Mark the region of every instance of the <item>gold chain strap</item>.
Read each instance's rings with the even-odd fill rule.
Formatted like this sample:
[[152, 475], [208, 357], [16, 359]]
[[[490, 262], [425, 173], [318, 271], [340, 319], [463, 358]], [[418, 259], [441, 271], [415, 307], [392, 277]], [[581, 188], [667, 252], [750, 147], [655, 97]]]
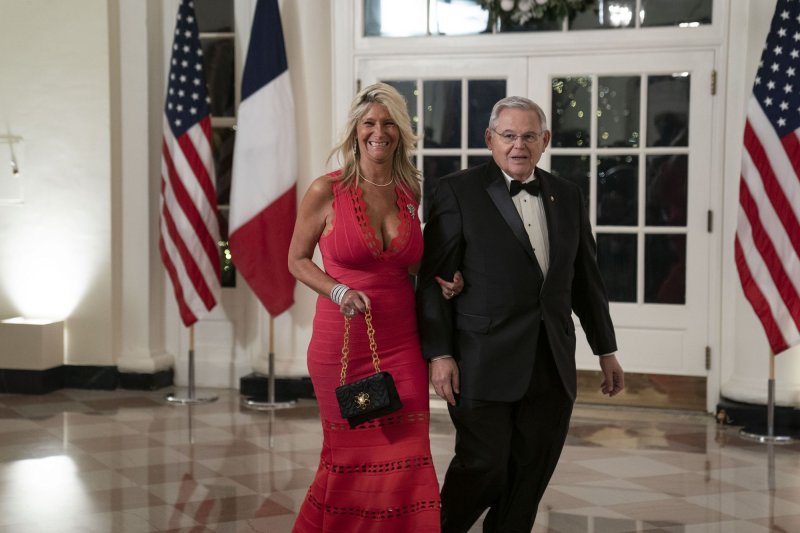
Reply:
[[[377, 346], [374, 335], [375, 331], [372, 322], [372, 317], [371, 310], [368, 308], [364, 314], [367, 327], [367, 334], [369, 339], [373, 365], [376, 373], [380, 373], [380, 360], [377, 351]], [[343, 341], [341, 362], [342, 366], [340, 377], [340, 385], [345, 385], [346, 376], [349, 362], [349, 348], [350, 326], [351, 317], [345, 316], [345, 322], [344, 337]]]

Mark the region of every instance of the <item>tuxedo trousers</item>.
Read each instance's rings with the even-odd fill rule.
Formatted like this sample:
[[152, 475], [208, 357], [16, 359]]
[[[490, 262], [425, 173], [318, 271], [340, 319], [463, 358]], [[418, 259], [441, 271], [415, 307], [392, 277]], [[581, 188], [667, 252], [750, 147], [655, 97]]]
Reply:
[[466, 533], [488, 507], [483, 527], [484, 533], [530, 533], [534, 523], [538, 506], [558, 461], [566, 439], [574, 401], [568, 395], [557, 370], [544, 327], [540, 331], [533, 372], [525, 395], [516, 402], [492, 402], [461, 398], [456, 406], [449, 406], [449, 412], [456, 430], [455, 454], [446, 473], [441, 495], [442, 533]]

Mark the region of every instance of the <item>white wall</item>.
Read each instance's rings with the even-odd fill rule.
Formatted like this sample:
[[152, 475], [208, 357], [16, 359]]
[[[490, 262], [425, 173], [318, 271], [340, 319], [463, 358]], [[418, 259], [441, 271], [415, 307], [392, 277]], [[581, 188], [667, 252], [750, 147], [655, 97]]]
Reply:
[[[12, 316], [66, 318], [66, 362], [77, 364], [112, 364], [111, 337], [110, 182], [108, 29], [106, 0], [76, 0], [68, 2], [53, 0], [0, 0], [0, 134], [23, 136], [22, 146], [16, 146], [23, 175], [24, 203], [19, 206], [0, 205], [0, 319]], [[0, 165], [7, 169], [10, 159], [8, 145], [0, 142]]]
[[[175, 0], [145, 0], [0, 0], [0, 133], [23, 136], [23, 146], [16, 146], [24, 175], [24, 205], [0, 205], [0, 318], [21, 315], [66, 319], [66, 364], [119, 364], [121, 369], [147, 372], [172, 366], [175, 355], [180, 382], [188, 340], [175, 312], [172, 291], [157, 255], [157, 207], [166, 40], [173, 24]], [[744, 109], [775, 0], [731, 1], [724, 93], [726, 118], [724, 160], [721, 340], [721, 390], [727, 398], [762, 402], [766, 396], [767, 346], [761, 329], [742, 293], [732, 260]], [[349, 102], [352, 80], [335, 74], [332, 65], [333, 19], [330, 3], [284, 0], [280, 2], [296, 108], [296, 137], [299, 155], [298, 193], [300, 197], [313, 179], [327, 170], [326, 157], [340, 126], [332, 120], [334, 87]], [[216, 319], [238, 325], [231, 355], [238, 370], [226, 382], [235, 387], [237, 377], [252, 368], [266, 370], [267, 316], [253, 300], [232, 302], [240, 297], [230, 292]], [[306, 375], [305, 354], [310, 335], [316, 295], [299, 285], [293, 309], [276, 319], [275, 348], [278, 375]], [[800, 406], [800, 348], [777, 358], [778, 403]], [[8, 146], [0, 143], [0, 166], [8, 165]], [[251, 6], [252, 0], [236, 0]]]

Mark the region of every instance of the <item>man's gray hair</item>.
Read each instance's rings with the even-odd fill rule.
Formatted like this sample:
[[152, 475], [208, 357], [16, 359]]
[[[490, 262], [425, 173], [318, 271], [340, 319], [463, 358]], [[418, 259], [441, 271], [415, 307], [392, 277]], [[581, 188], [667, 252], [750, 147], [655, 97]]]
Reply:
[[494, 130], [501, 111], [508, 108], [517, 109], [521, 109], [529, 111], [534, 111], [537, 115], [539, 119], [542, 131], [547, 130], [547, 120], [544, 112], [541, 107], [531, 100], [527, 98], [519, 96], [509, 96], [498, 101], [493, 107], [490, 116], [488, 128]]

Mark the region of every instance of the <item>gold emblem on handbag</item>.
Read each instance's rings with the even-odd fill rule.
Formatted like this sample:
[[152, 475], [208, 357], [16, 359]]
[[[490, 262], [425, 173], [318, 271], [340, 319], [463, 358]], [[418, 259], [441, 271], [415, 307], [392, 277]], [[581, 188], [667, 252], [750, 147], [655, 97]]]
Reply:
[[342, 349], [340, 386], [336, 388], [336, 395], [342, 417], [347, 419], [351, 428], [370, 420], [392, 413], [402, 408], [402, 404], [400, 400], [392, 377], [388, 372], [380, 370], [380, 361], [377, 351], [377, 345], [375, 341], [371, 310], [368, 309], [364, 314], [375, 373], [362, 379], [346, 384], [346, 378], [349, 360], [350, 317], [345, 317], [344, 336]]

